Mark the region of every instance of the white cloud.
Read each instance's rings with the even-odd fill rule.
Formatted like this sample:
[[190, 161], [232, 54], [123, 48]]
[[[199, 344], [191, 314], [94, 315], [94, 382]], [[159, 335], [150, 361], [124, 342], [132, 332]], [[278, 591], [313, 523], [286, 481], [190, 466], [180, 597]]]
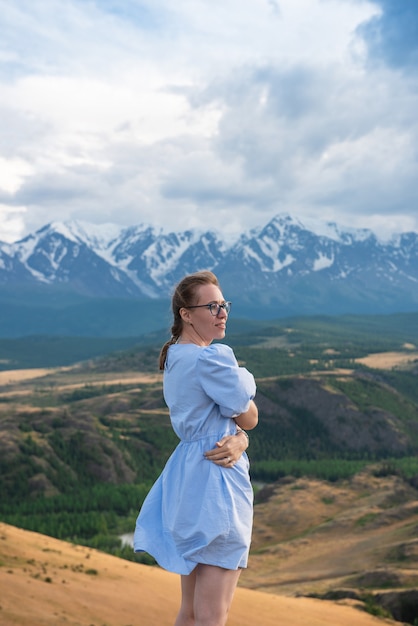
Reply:
[[0, 241], [4, 242], [11, 243], [19, 239], [24, 227], [24, 215], [26, 211], [25, 207], [17, 207], [13, 208], [0, 204], [0, 222], [1, 226], [0, 233]]
[[12, 194], [16, 192], [21, 186], [25, 178], [31, 174], [32, 169], [28, 163], [19, 158], [6, 159], [0, 156], [0, 190], [7, 193]]
[[259, 225], [283, 209], [301, 217], [320, 213], [328, 219], [350, 221], [351, 216], [375, 226], [400, 223], [418, 228], [415, 216], [418, 132], [415, 111], [418, 103], [416, 70], [410, 66], [407, 73], [366, 64], [367, 41], [355, 37], [356, 27], [383, 11], [377, 3], [348, 0], [208, 0], [127, 0], [123, 4], [108, 0], [85, 2], [81, 0], [0, 1], [0, 202], [13, 228], [0, 221], [0, 238], [20, 235], [51, 220], [79, 218], [98, 223], [109, 222], [128, 224], [144, 221], [168, 228], [199, 227], [242, 229]]

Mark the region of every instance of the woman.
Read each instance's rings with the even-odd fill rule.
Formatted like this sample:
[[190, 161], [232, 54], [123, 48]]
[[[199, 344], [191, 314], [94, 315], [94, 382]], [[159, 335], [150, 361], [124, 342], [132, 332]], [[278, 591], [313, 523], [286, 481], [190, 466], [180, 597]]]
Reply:
[[144, 502], [137, 520], [134, 538], [135, 550], [151, 553], [163, 568], [181, 575], [182, 603], [174, 626], [224, 626], [241, 570], [247, 565], [252, 526], [253, 493], [249, 478], [249, 464], [245, 453], [248, 437], [243, 429], [253, 429], [258, 423], [258, 412], [253, 400], [256, 388], [253, 376], [244, 368], [239, 367], [230, 347], [211, 341], [224, 339], [230, 303], [225, 302], [216, 276], [207, 270], [184, 277], [176, 288], [172, 300], [173, 317], [172, 338], [163, 346], [160, 356], [160, 369], [164, 370], [163, 390], [173, 428], [181, 440]]

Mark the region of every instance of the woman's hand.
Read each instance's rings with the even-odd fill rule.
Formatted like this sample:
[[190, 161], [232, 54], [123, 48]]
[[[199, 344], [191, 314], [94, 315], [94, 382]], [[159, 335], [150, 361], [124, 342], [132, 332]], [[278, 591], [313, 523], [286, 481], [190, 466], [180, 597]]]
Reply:
[[204, 453], [205, 458], [220, 466], [227, 467], [233, 467], [237, 461], [241, 458], [242, 454], [248, 447], [248, 439], [246, 435], [243, 431], [239, 431], [234, 435], [229, 435], [224, 437], [215, 444], [216, 447]]

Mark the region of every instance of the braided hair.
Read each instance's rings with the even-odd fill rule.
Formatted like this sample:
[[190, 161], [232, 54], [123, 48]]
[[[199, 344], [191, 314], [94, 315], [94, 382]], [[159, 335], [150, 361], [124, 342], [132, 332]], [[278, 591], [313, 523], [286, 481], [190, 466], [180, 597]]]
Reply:
[[201, 285], [212, 284], [219, 287], [219, 283], [217, 277], [210, 271], [204, 270], [185, 276], [178, 284], [175, 288], [172, 298], [172, 303], [173, 323], [171, 327], [171, 338], [162, 346], [159, 359], [159, 366], [160, 370], [164, 370], [168, 350], [169, 346], [175, 344], [181, 335], [183, 328], [183, 321], [179, 310], [184, 307], [193, 306], [196, 301], [196, 291]]

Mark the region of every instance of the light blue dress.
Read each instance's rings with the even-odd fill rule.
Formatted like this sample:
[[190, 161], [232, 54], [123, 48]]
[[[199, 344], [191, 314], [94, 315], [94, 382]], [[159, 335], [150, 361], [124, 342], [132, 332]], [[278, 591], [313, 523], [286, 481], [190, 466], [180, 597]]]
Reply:
[[164, 397], [169, 409], [173, 429], [181, 440], [169, 459], [163, 471], [146, 498], [137, 519], [134, 537], [135, 552], [145, 551], [152, 555], [163, 569], [187, 576], [200, 563], [214, 565], [229, 569], [243, 568], [247, 566], [253, 519], [253, 493], [249, 476], [249, 462], [245, 452], [233, 467], [218, 466], [204, 457], [204, 452], [215, 447], [215, 443], [225, 435], [237, 433], [236, 424], [232, 418], [247, 410], [256, 390], [254, 378], [245, 368], [239, 367], [231, 347], [221, 344], [200, 347], [193, 344], [174, 344], [169, 347], [164, 374]]

